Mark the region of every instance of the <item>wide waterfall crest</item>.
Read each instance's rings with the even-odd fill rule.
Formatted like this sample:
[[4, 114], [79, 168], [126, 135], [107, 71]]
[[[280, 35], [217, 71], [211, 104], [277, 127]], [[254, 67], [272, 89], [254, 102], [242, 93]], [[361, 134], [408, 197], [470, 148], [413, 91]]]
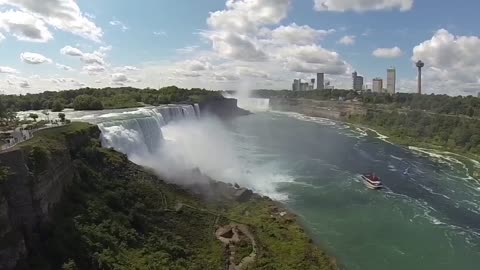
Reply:
[[198, 104], [193, 105], [169, 105], [151, 108], [143, 108], [136, 111], [126, 113], [108, 114], [113, 119], [97, 124], [102, 132], [102, 146], [112, 148], [126, 154], [131, 158], [144, 156], [148, 154], [152, 154], [159, 150], [160, 145], [163, 139], [162, 128], [172, 122], [183, 120], [192, 120], [197, 119], [200, 115], [200, 110]]

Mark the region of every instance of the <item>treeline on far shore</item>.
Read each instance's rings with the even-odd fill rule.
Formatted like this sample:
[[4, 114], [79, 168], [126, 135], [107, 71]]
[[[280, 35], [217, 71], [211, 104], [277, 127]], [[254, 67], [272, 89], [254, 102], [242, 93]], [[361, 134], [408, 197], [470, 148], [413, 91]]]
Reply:
[[301, 98], [321, 100], [354, 100], [375, 107], [394, 109], [398, 109], [421, 110], [439, 114], [458, 115], [462, 115], [470, 117], [480, 117], [480, 98], [472, 96], [459, 96], [437, 95], [433, 94], [429, 95], [420, 95], [412, 93], [400, 93], [392, 94], [365, 92], [360, 93], [352, 90], [345, 90], [336, 89], [332, 90], [298, 91], [283, 90], [281, 91], [267, 90], [259, 90], [253, 91], [253, 95], [257, 97], [270, 98]]
[[96, 110], [126, 108], [137, 107], [147, 105], [151, 105], [155, 106], [163, 104], [180, 103], [196, 103], [201, 102], [204, 98], [213, 96], [220, 97], [221, 93], [198, 88], [186, 89], [174, 86], [164, 87], [165, 88], [155, 89], [148, 88], [144, 89], [139, 89], [130, 87], [110, 88], [104, 88], [100, 89], [94, 88], [84, 88], [76, 90], [58, 91], [60, 92], [50, 91], [36, 94], [16, 95], [0, 95], [0, 115], [10, 111], [17, 111], [40, 110], [50, 109], [54, 111], [61, 111], [65, 108], [72, 108], [76, 110]]

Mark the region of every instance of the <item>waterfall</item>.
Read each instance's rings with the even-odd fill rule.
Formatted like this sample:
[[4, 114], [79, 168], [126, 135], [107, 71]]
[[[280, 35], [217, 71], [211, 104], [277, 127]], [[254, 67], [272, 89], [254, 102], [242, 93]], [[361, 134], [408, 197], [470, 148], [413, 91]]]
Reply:
[[151, 154], [155, 154], [164, 139], [162, 131], [162, 128], [171, 123], [176, 121], [189, 120], [194, 120], [200, 117], [200, 110], [198, 104], [192, 105], [168, 105], [151, 108], [144, 108], [134, 111], [130, 111], [119, 113], [110, 113], [98, 116], [97, 118], [106, 118], [106, 121], [97, 124], [102, 132], [102, 146], [112, 148], [129, 156], [129, 158], [142, 157]]
[[270, 108], [270, 101], [269, 99], [259, 98], [237, 98], [238, 102], [238, 107], [247, 110], [254, 112], [265, 112], [269, 110]]

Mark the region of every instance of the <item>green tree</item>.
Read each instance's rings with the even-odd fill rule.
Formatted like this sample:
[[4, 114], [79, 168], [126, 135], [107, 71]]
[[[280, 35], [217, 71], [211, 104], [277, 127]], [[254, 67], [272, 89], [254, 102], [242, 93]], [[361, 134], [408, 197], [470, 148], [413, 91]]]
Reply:
[[89, 95], [81, 95], [76, 97], [73, 103], [73, 106], [75, 110], [103, 110], [103, 105], [101, 101], [97, 98], [93, 96]]
[[59, 100], [55, 100], [53, 103], [52, 107], [52, 111], [55, 112], [59, 112], [63, 111], [64, 107], [64, 103], [63, 102]]
[[31, 113], [30, 115], [29, 113], [29, 118], [31, 118], [36, 122], [39, 116], [37, 114], [33, 113]]
[[58, 116], [59, 119], [60, 117], [60, 120], [62, 123], [65, 122], [65, 117], [66, 117], [64, 113], [59, 113]]

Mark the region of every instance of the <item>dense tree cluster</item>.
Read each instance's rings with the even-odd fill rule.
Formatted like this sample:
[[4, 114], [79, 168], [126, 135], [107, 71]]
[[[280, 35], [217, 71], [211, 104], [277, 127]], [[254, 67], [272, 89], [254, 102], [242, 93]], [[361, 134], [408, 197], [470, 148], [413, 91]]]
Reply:
[[79, 101], [81, 106], [76, 108], [104, 108], [108, 109], [117, 108], [126, 108], [142, 106], [143, 104], [152, 105], [156, 105], [174, 103], [193, 103], [200, 102], [205, 96], [218, 96], [220, 93], [197, 88], [189, 89], [184, 89], [174, 86], [170, 86], [159, 89], [140, 89], [128, 87], [95, 89], [96, 88], [87, 88], [57, 92], [49, 91], [37, 94], [15, 95], [2, 95], [0, 99], [0, 116], [3, 112], [10, 111], [21, 111], [51, 109], [56, 112], [61, 111], [65, 108], [75, 108], [76, 97], [83, 96]]
[[403, 112], [395, 111], [387, 112], [383, 110], [369, 110], [366, 116], [353, 116], [350, 120], [357, 122], [386, 131], [388, 135], [400, 140], [407, 144], [427, 143], [450, 149], [480, 154], [480, 120], [459, 116], [453, 116], [441, 114], [429, 114], [422, 111], [414, 110]]

